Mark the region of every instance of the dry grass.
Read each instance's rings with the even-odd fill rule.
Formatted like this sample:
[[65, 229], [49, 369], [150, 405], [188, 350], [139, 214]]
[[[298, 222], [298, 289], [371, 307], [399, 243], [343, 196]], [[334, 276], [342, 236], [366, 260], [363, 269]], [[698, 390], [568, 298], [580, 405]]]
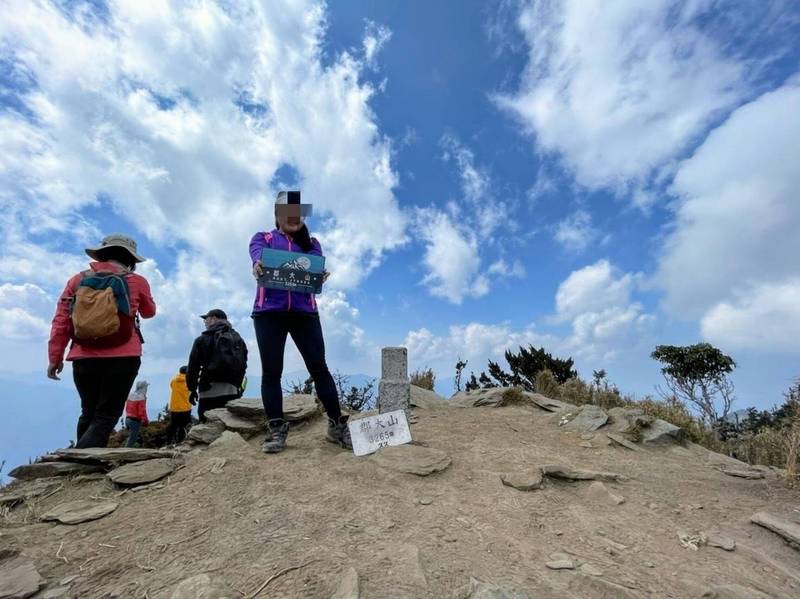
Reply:
[[410, 384], [414, 385], [418, 387], [432, 391], [434, 390], [435, 378], [435, 374], [431, 368], [427, 368], [423, 369], [420, 369], [414, 372], [410, 376]]

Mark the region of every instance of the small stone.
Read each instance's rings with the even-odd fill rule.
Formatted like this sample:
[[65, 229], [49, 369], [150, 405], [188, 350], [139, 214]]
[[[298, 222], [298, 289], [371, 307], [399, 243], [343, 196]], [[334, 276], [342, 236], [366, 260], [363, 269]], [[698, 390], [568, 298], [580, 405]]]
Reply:
[[641, 563], [644, 567], [651, 568], [655, 568], [655, 564], [653, 562], [647, 561], [645, 561]]
[[574, 570], [576, 566], [572, 560], [567, 559], [565, 560], [555, 560], [546, 562], [546, 567], [553, 570], [561, 570], [565, 569]]
[[580, 566], [580, 570], [581, 572], [591, 576], [603, 576], [603, 571], [591, 565], [592, 564], [585, 563]]
[[601, 472], [586, 470], [573, 469], [563, 465], [557, 464], [550, 464], [542, 467], [542, 471], [546, 476], [568, 480], [599, 480], [609, 482], [619, 482], [627, 480], [627, 477], [613, 472]]
[[730, 467], [725, 466], [717, 469], [724, 474], [733, 477], [755, 480], [765, 478], [764, 472], [760, 470]]
[[734, 551], [736, 547], [735, 539], [714, 533], [707, 534], [707, 546], [720, 548], [726, 551]]
[[559, 530], [555, 530], [557, 531], [554, 531], [554, 535], [557, 536], [561, 536], [563, 535], [563, 531]]
[[62, 579], [59, 583], [62, 586], [67, 586], [79, 578], [79, 575], [71, 575]]
[[116, 510], [119, 504], [113, 501], [103, 501], [95, 502], [83, 500], [79, 500], [60, 504], [41, 516], [41, 520], [46, 521], [56, 521], [66, 524], [78, 524], [84, 522], [98, 519], [106, 516]]
[[579, 436], [583, 440], [590, 441], [596, 437], [595, 433], [590, 432], [588, 433], [584, 433]]
[[420, 497], [417, 502], [421, 505], [430, 505], [433, 503], [433, 499], [429, 497]]
[[598, 501], [615, 505], [620, 505], [625, 502], [625, 498], [612, 492], [600, 481], [594, 481], [589, 486], [586, 493], [592, 498]]
[[531, 471], [523, 473], [515, 473], [502, 475], [500, 476], [502, 484], [516, 489], [522, 491], [529, 491], [539, 489], [543, 486], [543, 475], [541, 469], [536, 469]]
[[606, 437], [618, 445], [626, 448], [633, 451], [641, 451], [641, 448], [634, 443], [623, 436], [622, 434], [610, 432], [606, 433]]
[[239, 451], [249, 449], [249, 445], [245, 439], [238, 433], [226, 430], [215, 440], [209, 445], [209, 449], [224, 450], [230, 450]]

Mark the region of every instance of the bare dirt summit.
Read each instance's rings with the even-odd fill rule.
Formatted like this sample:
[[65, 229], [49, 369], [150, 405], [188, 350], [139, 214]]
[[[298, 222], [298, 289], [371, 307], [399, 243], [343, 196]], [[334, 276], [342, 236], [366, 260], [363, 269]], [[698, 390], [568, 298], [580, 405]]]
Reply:
[[[42, 468], [19, 472], [21, 480], [0, 491], [0, 597], [236, 599], [261, 597], [360, 598], [444, 597], [465, 598], [717, 597], [722, 598], [800, 597], [800, 494], [785, 487], [779, 473], [767, 468], [754, 468], [682, 441], [675, 431], [621, 412], [603, 414], [535, 396], [499, 390], [455, 397], [452, 403], [415, 391], [411, 449], [392, 449], [387, 455], [358, 458], [324, 440], [325, 420], [314, 412], [293, 425], [286, 452], [272, 456], [260, 453], [261, 435], [248, 439], [227, 430], [216, 441], [178, 448], [175, 452], [84, 454], [72, 452], [44, 457], [44, 462], [90, 463], [100, 469]], [[158, 472], [141, 485], [113, 483], [113, 469], [147, 459], [158, 459]], [[87, 502], [116, 509], [86, 510], [91, 519], [49, 520], [71, 502]], [[636, 421], [636, 434], [625, 435], [630, 421]], [[260, 422], [256, 411], [243, 417]]]

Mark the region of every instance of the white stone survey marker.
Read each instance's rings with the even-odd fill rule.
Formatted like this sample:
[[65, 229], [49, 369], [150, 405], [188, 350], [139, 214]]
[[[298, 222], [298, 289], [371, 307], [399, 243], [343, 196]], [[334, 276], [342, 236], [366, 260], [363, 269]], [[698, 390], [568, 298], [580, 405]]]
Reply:
[[400, 445], [408, 443], [412, 440], [407, 418], [403, 409], [393, 411], [349, 421], [348, 425], [351, 436], [354, 454], [358, 456], [368, 455], [383, 447]]

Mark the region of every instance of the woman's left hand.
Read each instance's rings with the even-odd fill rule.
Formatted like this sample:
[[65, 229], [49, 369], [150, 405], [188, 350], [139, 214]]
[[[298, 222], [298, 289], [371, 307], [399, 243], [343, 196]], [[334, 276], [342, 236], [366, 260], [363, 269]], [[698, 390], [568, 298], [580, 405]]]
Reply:
[[329, 277], [330, 276], [330, 272], [328, 271], [323, 271], [323, 277], [322, 282], [325, 283]]

